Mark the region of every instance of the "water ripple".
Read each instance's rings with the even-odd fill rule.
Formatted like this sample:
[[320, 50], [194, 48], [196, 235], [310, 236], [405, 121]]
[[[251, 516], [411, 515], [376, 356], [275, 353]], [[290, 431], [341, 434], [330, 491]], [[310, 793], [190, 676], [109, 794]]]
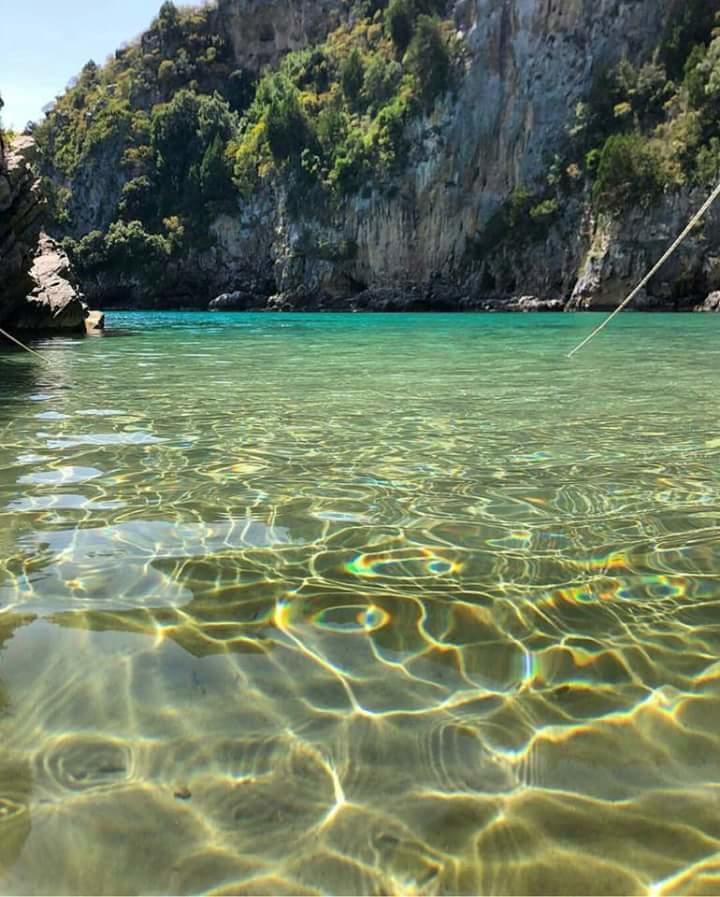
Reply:
[[0, 427], [0, 893], [602, 893], [690, 894], [717, 890], [720, 849], [720, 489], [715, 398], [720, 392], [719, 321], [631, 316], [569, 367], [562, 356], [587, 321], [582, 318], [274, 316], [120, 315], [123, 331], [113, 340], [43, 344], [49, 364], [38, 370], [22, 357], [0, 358]]

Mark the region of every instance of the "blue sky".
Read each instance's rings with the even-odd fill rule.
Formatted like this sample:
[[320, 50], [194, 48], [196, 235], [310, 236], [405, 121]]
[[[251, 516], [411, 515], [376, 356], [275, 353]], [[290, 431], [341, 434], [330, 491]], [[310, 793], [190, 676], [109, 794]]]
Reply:
[[0, 53], [0, 91], [6, 104], [2, 114], [5, 126], [22, 129], [28, 121], [40, 118], [42, 108], [58, 94], [90, 58], [100, 64], [123, 43], [132, 39], [145, 29], [159, 9], [162, 0], [9, 0], [1, 4], [2, 49]]

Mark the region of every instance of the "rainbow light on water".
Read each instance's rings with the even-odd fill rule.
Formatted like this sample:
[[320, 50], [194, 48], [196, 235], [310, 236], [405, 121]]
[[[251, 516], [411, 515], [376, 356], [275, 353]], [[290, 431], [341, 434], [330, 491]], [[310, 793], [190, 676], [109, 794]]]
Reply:
[[345, 565], [346, 571], [356, 577], [375, 578], [382, 576], [398, 576], [397, 568], [402, 567], [402, 578], [455, 575], [461, 572], [463, 564], [454, 559], [443, 556], [429, 548], [420, 548], [374, 553], [363, 553], [358, 555]]

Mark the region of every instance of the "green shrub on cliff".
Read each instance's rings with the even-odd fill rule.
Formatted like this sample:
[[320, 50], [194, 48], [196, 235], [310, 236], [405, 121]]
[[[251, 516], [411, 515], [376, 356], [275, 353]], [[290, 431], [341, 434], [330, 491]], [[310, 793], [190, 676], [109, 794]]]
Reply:
[[95, 276], [106, 271], [118, 274], [131, 273], [135, 276], [148, 278], [162, 273], [163, 267], [172, 255], [173, 243], [170, 236], [147, 232], [140, 221], [123, 222], [119, 221], [112, 224], [106, 234], [95, 230], [78, 241], [66, 237], [62, 244], [80, 275]]
[[170, 242], [164, 235], [147, 233], [139, 220], [129, 222], [115, 222], [109, 229], [105, 239], [105, 249], [110, 267], [126, 271], [136, 265], [141, 268], [158, 267], [165, 263], [171, 252]]
[[364, 84], [365, 74], [361, 54], [356, 46], [343, 63], [341, 67], [340, 75], [343, 92], [349, 104], [354, 104], [359, 97]]
[[429, 108], [437, 97], [448, 89], [450, 74], [450, 56], [445, 37], [442, 32], [438, 21], [426, 15], [418, 17], [416, 29], [407, 53], [407, 62], [409, 70], [415, 77], [423, 104]]
[[707, 186], [713, 186], [720, 182], [720, 137], [712, 137], [708, 143], [699, 150], [697, 158], [696, 167], [697, 180], [701, 184]]
[[322, 46], [289, 54], [276, 72], [265, 73], [240, 132], [231, 146], [236, 184], [246, 195], [278, 171], [284, 171], [303, 192], [314, 186], [328, 198], [337, 198], [383, 182], [406, 158], [407, 148], [405, 134], [408, 122], [424, 110], [430, 110], [438, 97], [449, 87], [452, 65], [451, 28], [421, 11], [434, 7], [430, 0], [418, 0], [405, 8], [412, 25], [407, 51], [400, 60], [396, 58], [397, 34], [393, 37], [392, 13], [395, 8], [391, 3], [383, 24], [375, 17], [360, 19], [335, 31]]
[[399, 53], [403, 54], [408, 47], [413, 36], [415, 16], [411, 0], [391, 0], [386, 13], [386, 25], [393, 42]]
[[647, 202], [662, 192], [664, 181], [661, 162], [654, 146], [648, 139], [638, 134], [623, 134], [612, 136], [607, 140], [601, 152], [593, 192], [593, 198], [597, 207], [604, 211], [621, 211], [632, 205]]
[[642, 65], [634, 66], [625, 60], [599, 77], [587, 102], [578, 104], [574, 120], [568, 129], [568, 144], [562, 180], [566, 189], [575, 189], [585, 175], [592, 183], [593, 203], [597, 211], [618, 215], [629, 205], [650, 203], [667, 191], [686, 185], [710, 183], [718, 170], [717, 147], [720, 143], [720, 28], [716, 28], [720, 0], [692, 0], [687, 4], [679, 5], [671, 18], [663, 41], [651, 59]]
[[365, 71], [362, 91], [363, 101], [370, 114], [380, 109], [386, 104], [391, 101], [398, 91], [403, 77], [403, 69], [401, 64], [380, 54], [374, 54], [369, 60]]
[[165, 193], [176, 193], [189, 189], [191, 193], [202, 192], [202, 182], [201, 169], [204, 162], [207, 166], [206, 154], [217, 141], [224, 148], [237, 125], [227, 102], [217, 94], [210, 96], [199, 95], [188, 90], [182, 90], [177, 93], [169, 103], [156, 106], [153, 110], [150, 121], [150, 144], [155, 154], [155, 162], [158, 180]]
[[446, 3], [442, 0], [390, 0], [385, 16], [386, 28], [400, 56], [408, 49], [423, 16], [433, 17], [443, 15], [445, 11]]
[[519, 243], [531, 244], [544, 240], [547, 236], [550, 226], [562, 210], [557, 195], [543, 195], [532, 191], [524, 185], [520, 185], [513, 191], [505, 202], [498, 208], [485, 225], [468, 244], [467, 249], [468, 258], [477, 260], [485, 257], [511, 240], [516, 248]]
[[302, 152], [313, 141], [312, 128], [304, 109], [299, 88], [283, 73], [267, 77], [261, 82], [256, 101], [257, 107], [262, 109], [267, 141], [274, 159], [280, 162], [290, 159], [298, 158]]
[[148, 176], [142, 175], [128, 181], [122, 188], [120, 201], [118, 205], [118, 213], [123, 220], [132, 220], [145, 219], [157, 214], [157, 202], [154, 184]]
[[665, 68], [670, 79], [679, 80], [682, 76], [687, 59], [695, 47], [706, 44], [720, 12], [720, 0], [685, 0], [677, 5], [675, 14], [670, 18], [659, 49], [659, 59]]

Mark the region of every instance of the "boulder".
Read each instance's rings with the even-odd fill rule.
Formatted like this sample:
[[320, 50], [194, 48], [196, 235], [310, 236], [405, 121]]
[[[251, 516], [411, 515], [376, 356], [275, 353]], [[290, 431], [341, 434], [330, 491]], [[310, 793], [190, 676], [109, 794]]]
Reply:
[[535, 296], [523, 296], [516, 297], [510, 302], [509, 309], [522, 312], [563, 312], [565, 304], [561, 299], [542, 299]]
[[84, 333], [88, 310], [72, 279], [69, 261], [63, 250], [48, 236], [42, 232], [29, 274], [32, 287], [24, 302], [17, 307], [12, 319], [12, 327], [17, 330], [54, 331], [58, 330]]
[[236, 292], [222, 294], [211, 301], [208, 307], [210, 311], [245, 311], [251, 308], [256, 308], [263, 303], [258, 301], [258, 297], [251, 293], [243, 291], [234, 291]]
[[708, 295], [704, 303], [698, 310], [704, 312], [720, 312], [720, 291], [715, 291]]
[[91, 335], [101, 334], [105, 328], [105, 316], [103, 312], [97, 311], [89, 311], [85, 322], [86, 332]]

